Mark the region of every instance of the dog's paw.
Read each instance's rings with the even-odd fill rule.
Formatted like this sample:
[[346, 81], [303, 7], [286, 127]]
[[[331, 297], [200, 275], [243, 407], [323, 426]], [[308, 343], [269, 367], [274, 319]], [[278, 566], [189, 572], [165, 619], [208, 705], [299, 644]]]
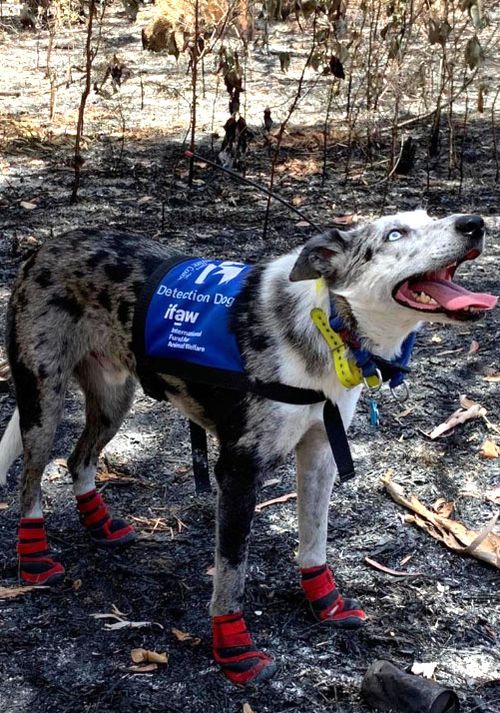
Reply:
[[301, 584], [314, 616], [317, 621], [324, 622], [340, 628], [358, 628], [364, 625], [367, 617], [357, 600], [348, 598], [344, 599], [338, 590], [331, 571], [326, 565], [301, 569]]
[[243, 686], [259, 684], [273, 676], [276, 670], [276, 664], [271, 657], [255, 647], [251, 636], [247, 629], [245, 621], [241, 612], [235, 612], [227, 615], [212, 617], [213, 645], [213, 658], [220, 666], [223, 673], [233, 684]]
[[65, 575], [65, 569], [63, 565], [49, 557], [44, 558], [29, 558], [31, 559], [22, 558], [20, 561], [19, 573], [23, 583], [31, 585], [38, 585], [51, 586], [61, 582]]
[[53, 559], [50, 555], [45, 529], [44, 518], [21, 518], [18, 531], [18, 541], [17, 550], [19, 558], [19, 571], [20, 577], [24, 583], [32, 585], [53, 585], [63, 579], [65, 572], [63, 565]]
[[87, 493], [77, 496], [77, 504], [82, 523], [88, 531], [92, 540], [98, 547], [107, 548], [118, 548], [129, 544], [135, 540], [137, 536], [132, 526], [120, 518], [112, 518], [102, 497], [94, 488]]
[[353, 599], [344, 599], [340, 597], [335, 606], [330, 610], [323, 611], [318, 614], [311, 605], [314, 616], [320, 621], [339, 628], [353, 629], [363, 627], [366, 622], [366, 615], [357, 600]]

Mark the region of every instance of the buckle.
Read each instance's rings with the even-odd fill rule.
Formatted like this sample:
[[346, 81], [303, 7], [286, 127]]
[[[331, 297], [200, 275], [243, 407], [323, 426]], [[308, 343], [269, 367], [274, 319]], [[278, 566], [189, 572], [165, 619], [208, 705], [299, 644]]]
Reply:
[[402, 383], [395, 387], [390, 387], [390, 391], [393, 397], [400, 403], [406, 402], [409, 397], [409, 387], [406, 382], [402, 382]]
[[[377, 368], [374, 374], [367, 377], [363, 376], [363, 384], [369, 389], [372, 394], [377, 393], [381, 388], [383, 384], [383, 378], [380, 369]], [[372, 381], [375, 376], [377, 379], [377, 383], [369, 383], [371, 379]]]

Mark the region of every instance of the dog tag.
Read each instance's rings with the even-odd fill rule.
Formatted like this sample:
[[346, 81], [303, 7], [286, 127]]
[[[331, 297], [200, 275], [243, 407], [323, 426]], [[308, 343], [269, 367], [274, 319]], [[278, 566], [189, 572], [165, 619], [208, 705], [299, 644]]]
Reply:
[[380, 419], [379, 418], [379, 411], [377, 403], [374, 399], [371, 399], [369, 408], [370, 412], [370, 422], [372, 426], [377, 427], [379, 424]]

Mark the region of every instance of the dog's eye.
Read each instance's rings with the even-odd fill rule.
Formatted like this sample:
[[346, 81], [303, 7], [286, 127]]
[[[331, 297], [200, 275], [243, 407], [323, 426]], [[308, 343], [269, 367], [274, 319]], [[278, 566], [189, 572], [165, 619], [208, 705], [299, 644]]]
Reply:
[[392, 241], [396, 241], [403, 237], [404, 233], [399, 230], [391, 230], [386, 237], [386, 240], [392, 242]]

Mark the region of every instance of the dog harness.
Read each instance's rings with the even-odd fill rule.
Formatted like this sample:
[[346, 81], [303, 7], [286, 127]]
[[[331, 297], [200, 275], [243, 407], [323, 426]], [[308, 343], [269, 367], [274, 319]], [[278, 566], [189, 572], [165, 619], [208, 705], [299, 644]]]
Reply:
[[[150, 374], [167, 374], [191, 381], [252, 393], [276, 401], [299, 405], [304, 405], [324, 402], [323, 420], [341, 482], [354, 477], [354, 468], [347, 438], [338, 406], [330, 401], [323, 392], [249, 378], [246, 372], [240, 348], [230, 323], [231, 310], [252, 267], [240, 262], [202, 259], [179, 255], [161, 264], [148, 280], [139, 297], [134, 315], [132, 344], [137, 361], [138, 376], [145, 392], [157, 400], [166, 398], [163, 389]], [[379, 388], [383, 381], [389, 380], [392, 387], [402, 383], [412, 347], [399, 362], [388, 362], [362, 349], [358, 339], [351, 335], [333, 309], [330, 318], [320, 308], [312, 310], [311, 317], [332, 352], [332, 360], [339, 379], [347, 389], [363, 382], [371, 388]], [[193, 456], [193, 468], [197, 492], [210, 490], [206, 434], [203, 428], [190, 421], [190, 431]], [[321, 279], [317, 284], [319, 290], [325, 286]]]

